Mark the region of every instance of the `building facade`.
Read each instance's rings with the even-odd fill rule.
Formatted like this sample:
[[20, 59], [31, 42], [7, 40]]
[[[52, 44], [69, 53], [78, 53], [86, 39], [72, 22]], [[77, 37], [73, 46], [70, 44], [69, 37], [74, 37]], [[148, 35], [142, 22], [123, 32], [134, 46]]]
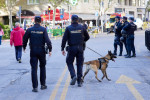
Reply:
[[[103, 9], [103, 12], [105, 16], [110, 15], [114, 13], [120, 13], [125, 12], [123, 13], [132, 15], [137, 18], [137, 17], [143, 19], [145, 16], [146, 0], [101, 0], [103, 1], [101, 5], [102, 5]], [[19, 6], [23, 7], [22, 8], [22, 14], [26, 19], [26, 17], [28, 18], [32, 17], [31, 18], [36, 15], [41, 15], [44, 11], [48, 9], [48, 6], [50, 6], [49, 0], [19, 0], [16, 5], [13, 9], [13, 18], [16, 18], [17, 14], [18, 13], [15, 13], [19, 11]], [[100, 5], [98, 1], [99, 0], [78, 0], [78, 1], [77, 5], [73, 6], [71, 4], [71, 14], [77, 14], [84, 20], [96, 20], [97, 17], [95, 16], [96, 12], [100, 12]], [[8, 24], [8, 14], [5, 10], [1, 9], [0, 10], [0, 22], [5, 23], [3, 24]], [[60, 8], [64, 8], [65, 10], [65, 12], [69, 12], [68, 5], [62, 4]]]

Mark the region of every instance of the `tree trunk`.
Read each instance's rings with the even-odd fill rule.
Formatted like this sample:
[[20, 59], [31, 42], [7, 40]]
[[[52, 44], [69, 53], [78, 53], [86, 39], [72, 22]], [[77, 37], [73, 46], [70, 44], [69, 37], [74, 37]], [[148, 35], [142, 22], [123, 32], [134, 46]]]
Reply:
[[8, 7], [9, 20], [9, 26], [11, 30], [12, 28], [12, 11], [10, 7]]
[[148, 12], [148, 22], [149, 20], [149, 10]]
[[56, 7], [54, 7], [53, 16], [53, 27], [55, 27], [55, 19], [56, 11]]

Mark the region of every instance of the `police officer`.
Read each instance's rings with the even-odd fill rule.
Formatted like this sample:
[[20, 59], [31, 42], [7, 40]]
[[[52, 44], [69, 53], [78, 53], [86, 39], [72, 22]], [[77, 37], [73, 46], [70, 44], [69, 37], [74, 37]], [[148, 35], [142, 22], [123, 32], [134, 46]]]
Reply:
[[31, 91], [36, 92], [38, 92], [38, 84], [37, 73], [37, 69], [38, 59], [40, 63], [40, 78], [41, 88], [42, 90], [47, 88], [46, 83], [46, 67], [45, 69], [46, 61], [45, 44], [46, 43], [48, 47], [49, 51], [49, 56], [51, 56], [51, 51], [52, 49], [51, 42], [48, 36], [46, 29], [44, 27], [40, 26], [41, 21], [41, 17], [40, 16], [36, 16], [35, 18], [35, 22], [34, 26], [28, 29], [25, 34], [23, 40], [23, 45], [24, 51], [25, 51], [27, 44], [29, 38], [30, 40], [30, 60], [31, 68], [32, 82], [33, 90]]
[[118, 16], [116, 16], [115, 21], [116, 19], [115, 27], [114, 31], [115, 29], [115, 33], [114, 46], [114, 55], [117, 55], [117, 45], [121, 46], [120, 47], [120, 52], [119, 56], [122, 56], [123, 47], [123, 43], [119, 41], [121, 40], [120, 39], [122, 35], [121, 36], [122, 24], [120, 22], [120, 17]]
[[[127, 32], [128, 31], [124, 29], [124, 27], [128, 25], [130, 23], [127, 21], [127, 17], [124, 16], [123, 18], [123, 22], [122, 26], [124, 30], [125, 31]], [[126, 38], [127, 37], [123, 36], [123, 40], [122, 40], [126, 50], [127, 54], [123, 55], [126, 56], [128, 55], [127, 49]]]
[[124, 57], [127, 58], [131, 58], [131, 50], [133, 54], [132, 57], [136, 57], [135, 49], [134, 42], [134, 32], [137, 28], [137, 26], [133, 23], [134, 21], [134, 17], [130, 17], [130, 19], [129, 17], [130, 23], [122, 29], [127, 30], [127, 41], [126, 39], [127, 47], [128, 55]]
[[[82, 85], [81, 79], [82, 75], [82, 70], [84, 59], [84, 52], [85, 46], [84, 48], [84, 43], [90, 38], [88, 33], [84, 27], [82, 25], [78, 24], [78, 16], [76, 15], [72, 15], [72, 24], [66, 28], [62, 41], [61, 49], [62, 51], [62, 53], [65, 57], [65, 53], [64, 49], [66, 45], [66, 41], [68, 44], [68, 46], [66, 48], [68, 52], [66, 60], [67, 65], [70, 72], [71, 77], [72, 79], [70, 83], [70, 85], [75, 85], [77, 79], [78, 85], [80, 88]], [[77, 78], [76, 75], [73, 63], [75, 58], [76, 58], [77, 68]]]

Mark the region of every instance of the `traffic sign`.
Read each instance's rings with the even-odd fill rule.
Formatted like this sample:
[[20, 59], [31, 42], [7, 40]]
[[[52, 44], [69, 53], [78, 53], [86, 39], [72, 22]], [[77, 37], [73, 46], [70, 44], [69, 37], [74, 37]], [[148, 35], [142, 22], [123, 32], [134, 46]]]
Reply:
[[71, 4], [74, 5], [76, 5], [77, 4], [77, 0], [71, 0]]
[[98, 11], [96, 11], [95, 14], [96, 17], [98, 17]]

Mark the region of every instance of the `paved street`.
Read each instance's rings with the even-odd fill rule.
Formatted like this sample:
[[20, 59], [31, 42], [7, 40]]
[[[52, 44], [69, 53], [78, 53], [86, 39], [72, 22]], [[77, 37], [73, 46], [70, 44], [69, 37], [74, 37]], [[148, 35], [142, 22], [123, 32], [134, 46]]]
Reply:
[[[137, 54], [137, 58], [126, 59], [122, 56], [117, 58], [115, 62], [110, 61], [109, 65], [107, 70], [108, 76], [112, 81], [108, 81], [105, 79], [100, 83], [95, 79], [95, 75], [91, 70], [85, 78], [84, 82], [83, 87], [80, 88], [76, 86], [78, 85], [72, 86], [69, 85], [70, 79], [69, 73], [67, 69], [64, 56], [62, 56], [60, 47], [61, 43], [61, 38], [56, 40], [52, 39], [53, 49], [53, 53], [51, 57], [47, 57], [47, 82], [48, 90], [40, 90], [40, 84], [39, 87], [39, 93], [32, 93], [31, 76], [31, 68], [29, 62], [30, 58], [29, 57], [29, 47], [26, 52], [27, 53], [23, 53], [22, 63], [20, 64], [16, 62], [15, 57], [14, 51], [14, 47], [10, 48], [9, 41], [4, 41], [0, 47], [0, 100], [150, 100], [150, 53], [145, 46], [145, 35], [144, 31], [136, 31], [135, 42]], [[113, 51], [113, 44], [114, 34], [102, 34], [94, 38], [91, 35], [91, 39], [87, 42], [87, 46], [95, 50], [101, 54], [105, 56], [109, 50]], [[85, 53], [85, 61], [94, 60], [98, 58], [99, 56], [86, 48]], [[98, 72], [98, 76], [101, 80], [102, 75], [101, 71]], [[84, 70], [85, 72], [85, 65]], [[125, 55], [125, 49], [124, 52]]]

